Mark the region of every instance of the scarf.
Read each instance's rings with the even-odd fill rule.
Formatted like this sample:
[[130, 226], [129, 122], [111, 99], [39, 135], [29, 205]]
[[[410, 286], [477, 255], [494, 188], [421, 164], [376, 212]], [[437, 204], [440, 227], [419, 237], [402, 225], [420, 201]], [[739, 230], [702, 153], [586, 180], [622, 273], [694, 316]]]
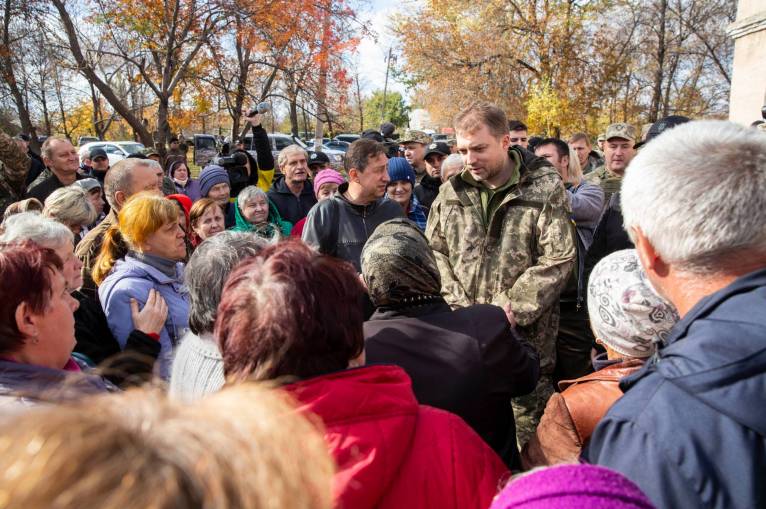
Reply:
[[128, 254], [132, 257], [158, 270], [167, 276], [174, 279], [177, 278], [176, 267], [177, 262], [176, 261], [150, 254], [130, 250]]

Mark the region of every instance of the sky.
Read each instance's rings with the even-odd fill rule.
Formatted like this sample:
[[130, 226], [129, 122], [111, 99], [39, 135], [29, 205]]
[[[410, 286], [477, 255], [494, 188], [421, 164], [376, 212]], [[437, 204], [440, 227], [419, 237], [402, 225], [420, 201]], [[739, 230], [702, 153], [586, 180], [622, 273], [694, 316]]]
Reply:
[[[390, 0], [373, 0], [372, 5], [359, 16], [366, 21], [365, 25], [376, 35], [377, 41], [371, 37], [366, 37], [359, 43], [356, 56], [352, 58], [357, 62], [360, 73], [360, 83], [364, 92], [370, 92], [384, 87], [386, 71], [386, 64], [385, 59], [391, 46], [395, 46], [396, 42], [395, 38], [389, 29], [390, 22], [402, 7], [403, 2]], [[407, 97], [406, 88], [400, 83], [395, 82], [389, 74], [388, 90], [398, 91]]]

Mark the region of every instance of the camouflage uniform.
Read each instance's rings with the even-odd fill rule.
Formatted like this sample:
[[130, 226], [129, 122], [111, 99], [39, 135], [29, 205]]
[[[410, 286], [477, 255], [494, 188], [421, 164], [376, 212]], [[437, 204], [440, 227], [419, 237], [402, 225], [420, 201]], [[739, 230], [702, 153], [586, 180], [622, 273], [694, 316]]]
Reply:
[[[398, 144], [402, 145], [408, 143], [419, 143], [426, 147], [432, 142], [432, 138], [425, 132], [419, 130], [407, 129]], [[422, 168], [417, 168], [413, 167], [416, 173], [416, 183], [419, 184], [426, 173], [425, 166]]]
[[516, 170], [500, 203], [486, 215], [482, 206], [481, 189], [483, 185], [475, 182], [468, 171], [455, 175], [443, 186], [431, 209], [426, 234], [436, 258], [442, 280], [442, 295], [453, 308], [474, 304], [491, 303], [502, 307], [510, 303], [522, 334], [536, 347], [540, 357], [541, 376], [534, 393], [513, 400], [519, 444], [524, 443], [533, 434], [553, 389], [552, 376], [555, 364], [555, 345], [559, 317], [558, 306], [559, 296], [575, 266], [574, 227], [569, 218], [571, 213], [568, 198], [558, 173], [545, 161], [513, 146], [508, 153], [516, 164]]
[[24, 186], [26, 178], [30, 168], [30, 159], [27, 155], [19, 146], [14, 139], [3, 133], [0, 133], [0, 219], [9, 205], [24, 198]]
[[[612, 195], [620, 191], [622, 180], [622, 176], [616, 174], [606, 168], [605, 164], [597, 168], [583, 177], [583, 181], [593, 184], [599, 185], [605, 193], [604, 204], [608, 204]], [[604, 136], [606, 141], [612, 138], [620, 138], [635, 142], [636, 138], [636, 130], [632, 125], [624, 123], [616, 123], [608, 126]]]

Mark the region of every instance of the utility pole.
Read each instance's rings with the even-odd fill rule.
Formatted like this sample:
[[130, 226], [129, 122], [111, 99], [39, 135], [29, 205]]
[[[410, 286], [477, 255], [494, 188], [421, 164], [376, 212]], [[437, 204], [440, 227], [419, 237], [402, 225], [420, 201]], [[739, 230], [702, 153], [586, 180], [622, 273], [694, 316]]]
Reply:
[[386, 113], [387, 87], [388, 80], [391, 60], [392, 58], [392, 45], [389, 49], [387, 58], [385, 59], [386, 63], [386, 71], [384, 85], [383, 97], [383, 101], [381, 109], [381, 115], [380, 120], [381, 124], [386, 121], [385, 115]]

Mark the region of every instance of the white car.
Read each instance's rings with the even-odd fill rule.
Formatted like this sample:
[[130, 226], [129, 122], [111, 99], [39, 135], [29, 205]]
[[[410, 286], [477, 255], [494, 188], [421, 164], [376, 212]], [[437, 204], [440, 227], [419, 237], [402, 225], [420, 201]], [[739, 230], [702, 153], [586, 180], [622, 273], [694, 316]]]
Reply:
[[79, 157], [81, 162], [88, 158], [91, 150], [95, 148], [100, 148], [104, 149], [109, 160], [110, 166], [112, 166], [117, 162], [128, 157], [130, 155], [143, 152], [145, 148], [143, 144], [132, 141], [98, 141], [84, 144], [79, 148]]

